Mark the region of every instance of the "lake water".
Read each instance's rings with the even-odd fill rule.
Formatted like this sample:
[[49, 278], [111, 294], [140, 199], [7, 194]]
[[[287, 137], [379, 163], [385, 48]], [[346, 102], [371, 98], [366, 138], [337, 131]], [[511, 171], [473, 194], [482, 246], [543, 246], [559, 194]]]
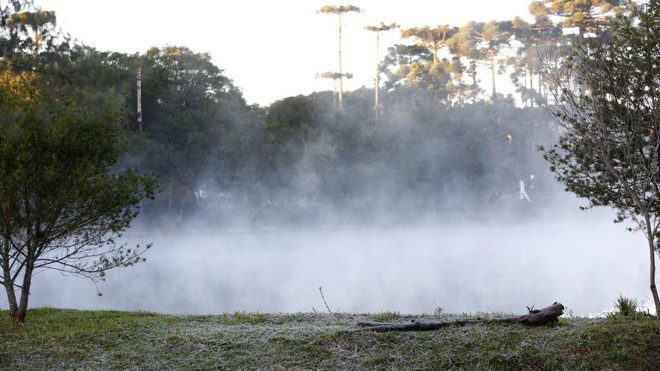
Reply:
[[550, 222], [464, 224], [429, 227], [231, 232], [204, 234], [188, 232], [158, 237], [132, 237], [131, 242], [154, 242], [154, 247], [146, 253], [147, 262], [134, 267], [110, 271], [107, 280], [98, 284], [104, 296], [98, 297], [94, 284], [83, 279], [63, 276], [53, 272], [44, 272], [35, 277], [31, 305], [73, 308], [139, 310], [173, 313], [272, 312], [325, 311], [318, 289], [321, 285], [331, 309], [352, 312], [398, 311], [404, 313], [430, 313], [440, 306], [447, 312], [507, 311], [522, 313], [527, 305], [545, 306], [557, 301], [564, 303], [575, 315], [595, 315], [611, 307], [614, 299], [620, 294], [649, 301], [647, 278], [647, 253], [642, 235], [632, 233], [602, 217], [588, 217], [584, 216]]

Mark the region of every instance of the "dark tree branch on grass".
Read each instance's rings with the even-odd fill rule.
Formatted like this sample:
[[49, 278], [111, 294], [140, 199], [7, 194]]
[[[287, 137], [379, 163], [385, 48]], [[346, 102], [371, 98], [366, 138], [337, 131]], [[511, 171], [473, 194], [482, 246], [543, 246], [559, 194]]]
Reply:
[[548, 324], [558, 321], [558, 317], [563, 314], [564, 306], [560, 303], [555, 302], [553, 305], [539, 310], [535, 310], [531, 309], [528, 314], [514, 317], [488, 319], [488, 320], [478, 318], [452, 321], [428, 322], [414, 321], [410, 323], [382, 323], [360, 322], [357, 325], [364, 328], [355, 331], [366, 330], [379, 332], [402, 331], [429, 331], [451, 326], [460, 326], [483, 323], [516, 323], [528, 326], [535, 326]]

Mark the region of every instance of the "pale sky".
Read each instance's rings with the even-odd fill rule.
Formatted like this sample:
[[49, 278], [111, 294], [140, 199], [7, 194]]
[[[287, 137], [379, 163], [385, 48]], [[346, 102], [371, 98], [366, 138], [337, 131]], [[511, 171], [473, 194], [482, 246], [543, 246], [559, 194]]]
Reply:
[[[213, 60], [242, 90], [248, 102], [266, 105], [283, 97], [333, 88], [331, 81], [314, 78], [318, 72], [337, 71], [337, 17], [315, 13], [321, 6], [336, 4], [326, 0], [219, 1], [203, 0], [36, 0], [44, 10], [56, 10], [60, 28], [82, 42], [98, 49], [132, 53], [146, 51], [149, 47], [171, 45], [186, 46], [197, 52], [209, 52]], [[365, 9], [363, 13], [345, 16], [343, 51], [344, 71], [354, 73], [354, 79], [345, 82], [345, 90], [352, 90], [364, 85], [372, 87], [375, 58], [375, 36], [362, 28], [366, 25], [395, 22], [404, 27], [444, 24], [460, 26], [470, 20], [482, 21], [511, 19], [516, 16], [529, 17], [527, 8], [531, 0], [409, 0], [403, 1], [355, 0], [350, 3]], [[385, 54], [387, 46], [400, 42], [398, 30], [381, 37], [381, 57]]]

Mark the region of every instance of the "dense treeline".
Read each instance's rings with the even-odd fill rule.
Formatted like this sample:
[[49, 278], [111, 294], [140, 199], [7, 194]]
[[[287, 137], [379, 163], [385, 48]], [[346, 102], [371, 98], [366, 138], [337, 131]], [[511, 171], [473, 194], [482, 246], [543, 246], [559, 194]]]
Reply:
[[[366, 218], [395, 214], [403, 216], [471, 210], [518, 197], [518, 180], [545, 174], [544, 166], [534, 146], [547, 141], [551, 132], [549, 120], [537, 109], [518, 108], [510, 101], [501, 101], [494, 105], [480, 102], [459, 107], [443, 106], [439, 108], [415, 96], [406, 96], [396, 91], [383, 94], [384, 107], [378, 121], [373, 118], [371, 99], [373, 92], [367, 88], [347, 93], [344, 112], [338, 114], [331, 92], [286, 98], [266, 108], [248, 106], [232, 83], [210, 62], [207, 55], [194, 53], [186, 48], [151, 49], [142, 57], [144, 132], [135, 131], [134, 92], [125, 92], [126, 125], [131, 144], [123, 162], [128, 167], [135, 167], [158, 174], [161, 191], [158, 201], [148, 206], [147, 211], [177, 219], [201, 212], [211, 219], [269, 222], [280, 218], [310, 221], [348, 215]], [[123, 65], [106, 66], [104, 73], [112, 76], [124, 73], [128, 82], [133, 69], [133, 58], [126, 58]], [[93, 91], [119, 91], [122, 85], [112, 84], [103, 88], [93, 87]], [[85, 51], [83, 61], [94, 60], [96, 51]], [[130, 83], [125, 89], [135, 89]]]
[[[36, 11], [27, 1], [3, 1], [0, 44], [3, 73], [32, 71], [91, 112], [113, 109], [121, 113], [127, 149], [118, 166], [158, 174], [158, 199], [145, 205], [146, 215], [180, 220], [196, 214], [218, 222], [286, 219], [311, 221], [349, 215], [367, 219], [394, 214], [405, 217], [480, 209], [487, 205], [511, 203], [517, 198], [521, 178], [535, 189], [528, 191], [535, 200], [549, 197], [550, 180], [535, 146], [551, 141], [555, 135], [549, 118], [535, 106], [547, 100], [551, 86], [540, 78], [540, 55], [557, 64], [562, 46], [570, 44], [573, 38], [606, 31], [609, 18], [621, 10], [618, 0], [567, 1], [534, 1], [530, 7], [536, 22], [528, 23], [519, 18], [511, 21], [403, 29], [401, 35], [412, 43], [392, 46], [380, 67], [385, 77], [378, 118], [374, 118], [373, 89], [364, 88], [345, 94], [342, 110], [338, 109], [334, 92], [323, 92], [286, 98], [264, 108], [247, 104], [239, 89], [207, 55], [182, 47], [153, 48], [140, 55], [104, 52], [73, 43], [56, 30], [54, 14]], [[519, 94], [505, 97], [498, 93], [496, 81], [502, 69], [508, 70]], [[140, 63], [142, 74], [143, 127], [139, 130], [136, 123], [136, 65]], [[484, 97], [478, 77], [485, 69], [491, 75], [492, 91]], [[576, 26], [576, 35], [565, 31]]]
[[[518, 96], [524, 106], [539, 106], [549, 101], [551, 85], [542, 75], [543, 64], [554, 65], [559, 64], [569, 46], [585, 37], [603, 36], [609, 32], [612, 19], [626, 11], [625, 1], [615, 0], [538, 0], [530, 2], [529, 11], [534, 21], [530, 23], [519, 17], [512, 20], [484, 22], [470, 22], [460, 27], [449, 25], [426, 26], [403, 29], [400, 36], [412, 43], [395, 45], [389, 48], [388, 54], [381, 64], [381, 70], [387, 77], [385, 87], [390, 90], [402, 87], [414, 88], [418, 94], [424, 93], [437, 104], [458, 105], [485, 99], [492, 102], [504, 97], [498, 90], [498, 80], [501, 74], [508, 74]], [[482, 73], [485, 68], [490, 89], [485, 98], [479, 84]]]

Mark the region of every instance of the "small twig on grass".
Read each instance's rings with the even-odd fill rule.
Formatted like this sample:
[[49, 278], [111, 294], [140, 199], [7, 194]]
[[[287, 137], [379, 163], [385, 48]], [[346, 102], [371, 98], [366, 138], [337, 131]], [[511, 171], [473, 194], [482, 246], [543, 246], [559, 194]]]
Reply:
[[322, 289], [322, 287], [319, 287], [319, 291], [322, 298], [324, 304], [329, 313], [333, 315], [337, 314], [338, 310], [334, 312], [332, 312], [332, 311], [328, 305], [324, 296]]

